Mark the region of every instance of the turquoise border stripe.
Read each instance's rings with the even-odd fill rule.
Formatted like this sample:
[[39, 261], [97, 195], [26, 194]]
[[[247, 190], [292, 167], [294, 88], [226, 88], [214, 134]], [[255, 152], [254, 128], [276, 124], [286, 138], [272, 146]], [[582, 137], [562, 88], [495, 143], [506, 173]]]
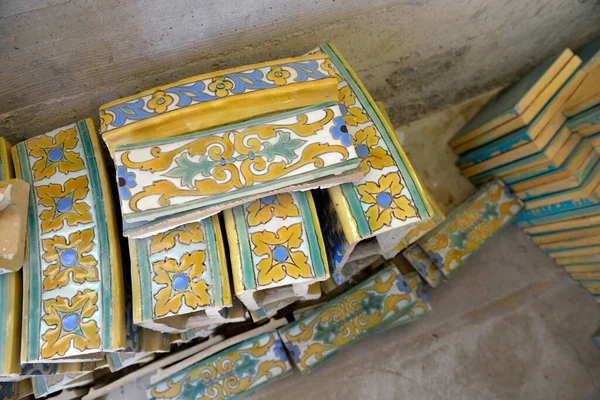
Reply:
[[142, 318], [144, 321], [153, 319], [152, 295], [151, 290], [150, 268], [149, 263], [149, 256], [147, 250], [147, 239], [138, 239], [134, 241], [135, 243], [138, 261], [138, 268], [140, 279], [140, 288], [142, 299], [141, 306], [142, 304]]
[[360, 237], [370, 236], [371, 232], [363, 210], [361, 203], [355, 190], [353, 184], [347, 183], [341, 185], [341, 189], [347, 201], [351, 211], [357, 224], [358, 229]]
[[[286, 189], [284, 186], [279, 188], [271, 188], [273, 182], [282, 183], [286, 183], [295, 180], [299, 181], [295, 184], [302, 184], [314, 182], [318, 182], [323, 179], [330, 177], [329, 174], [318, 178], [310, 177], [317, 171], [321, 173], [327, 173], [340, 167], [353, 166], [357, 168], [360, 164], [359, 159], [350, 159], [343, 162], [299, 175], [282, 178], [276, 178], [271, 181], [260, 184], [245, 187], [216, 195], [204, 195], [205, 197], [182, 204], [163, 207], [145, 211], [135, 212], [124, 217], [127, 221], [127, 217], [146, 218], [152, 218], [159, 211], [163, 211], [167, 210], [175, 213], [184, 208], [183, 212], [187, 212], [196, 211], [209, 208], [219, 204], [219, 200], [225, 198], [222, 202], [231, 202], [240, 200], [240, 195], [250, 191], [265, 191], [264, 195], [269, 190], [282, 190], [284, 193]], [[203, 207], [199, 205], [206, 203], [207, 198], [211, 199], [211, 204]], [[153, 220], [160, 218], [169, 218], [173, 216], [155, 216]], [[310, 178], [308, 181], [304, 178]], [[132, 221], [134, 223], [140, 221]]]
[[313, 270], [315, 274], [315, 277], [319, 278], [326, 275], [326, 270], [324, 260], [325, 254], [321, 254], [321, 251], [314, 224], [312, 220], [312, 214], [309, 206], [307, 197], [304, 192], [297, 192], [296, 196], [299, 202], [307, 236], [311, 258], [313, 265]]
[[[103, 322], [102, 333], [102, 347], [105, 351], [111, 349], [111, 326], [112, 284], [110, 250], [108, 240], [107, 225], [104, 223], [107, 219], [104, 207], [105, 207], [100, 180], [98, 168], [93, 147], [85, 121], [78, 121], [77, 124], [78, 131], [83, 145], [86, 161], [88, 165], [88, 173], [96, 207], [97, 220], [96, 227], [98, 234], [97, 238], [101, 263], [100, 270], [102, 275], [101, 278], [102, 314], [101, 318]], [[111, 203], [105, 206], [112, 206]]]
[[29, 262], [26, 267], [29, 267], [29, 288], [23, 288], [23, 296], [29, 295], [29, 310], [22, 309], [22, 314], [29, 313], [28, 318], [28, 359], [33, 361], [39, 359], [39, 345], [40, 339], [39, 335], [40, 323], [41, 296], [40, 289], [40, 269], [38, 231], [36, 204], [34, 193], [33, 181], [29, 164], [29, 160], [25, 146], [25, 141], [17, 145], [18, 156], [22, 179], [31, 184], [30, 191], [30, 198], [28, 210], [28, 234]]
[[322, 109], [339, 104], [334, 101], [327, 102], [315, 105], [286, 112], [273, 114], [266, 116], [245, 121], [237, 124], [227, 125], [204, 131], [201, 131], [185, 135], [185, 137], [179, 136], [142, 142], [143, 143], [133, 143], [120, 145], [116, 147], [115, 151], [122, 151], [148, 147], [171, 143], [183, 140], [191, 140], [203, 137], [208, 135], [220, 133], [225, 133], [230, 131], [258, 125], [275, 121], [304, 113]]
[[387, 137], [390, 133], [385, 128], [381, 122], [371, 103], [366, 98], [360, 88], [349, 73], [344, 65], [329, 45], [325, 44], [322, 49], [330, 58], [338, 68], [343, 77], [351, 87], [356, 97], [357, 97], [372, 121], [376, 126], [394, 159], [412, 196], [418, 211], [420, 217], [429, 216], [427, 210], [419, 192], [396, 147], [391, 138]]
[[256, 284], [254, 280], [253, 261], [252, 261], [250, 241], [248, 235], [243, 206], [237, 206], [232, 209], [234, 216], [235, 223], [238, 239], [238, 244], [240, 255], [241, 268], [243, 273], [244, 285], [246, 289], [256, 289]]
[[216, 241], [216, 233], [213, 221], [213, 217], [208, 217], [200, 223], [205, 222], [204, 226], [207, 250], [208, 251], [211, 265], [211, 270], [213, 285], [213, 290], [214, 306], [223, 306], [222, 289], [223, 281], [221, 276]]
[[[8, 303], [5, 299], [0, 306], [0, 324], [2, 324], [2, 328], [0, 331], [0, 333], [4, 339], [7, 336], [6, 328], [7, 330], [5, 315], [4, 317], [5, 308], [9, 302]], [[6, 282], [8, 274], [0, 275], [0, 296], [6, 296], [7, 290], [6, 288], [7, 282]], [[6, 361], [4, 351], [5, 347], [4, 343], [0, 343], [0, 370], [4, 370], [4, 365]]]

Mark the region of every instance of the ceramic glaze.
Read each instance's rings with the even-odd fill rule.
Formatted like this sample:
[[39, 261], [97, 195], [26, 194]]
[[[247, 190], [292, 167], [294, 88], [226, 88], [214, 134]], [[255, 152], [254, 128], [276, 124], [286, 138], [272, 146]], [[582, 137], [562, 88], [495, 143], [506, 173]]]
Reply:
[[28, 262], [24, 271], [25, 294], [22, 314], [27, 316], [23, 332], [21, 351], [21, 362], [57, 361], [69, 356], [72, 361], [94, 360], [102, 352], [119, 350], [125, 346], [123, 288], [120, 251], [108, 180], [97, 137], [92, 122], [88, 119], [22, 142], [13, 148], [17, 173], [22, 179], [31, 184], [28, 227]]
[[239, 397], [274, 380], [287, 376], [293, 372], [292, 368], [277, 332], [268, 332], [245, 341], [197, 363], [181, 371], [150, 386], [147, 392], [147, 398], [152, 399], [186, 400], [195, 399], [226, 399]]
[[[323, 240], [315, 207], [310, 192], [293, 192], [269, 196], [265, 201], [259, 199], [225, 211], [225, 217], [233, 281], [236, 295], [249, 310], [257, 310], [266, 304], [292, 297], [305, 298], [310, 295], [310, 284], [325, 280], [329, 277]], [[266, 294], [264, 298], [258, 293], [262, 292]]]
[[176, 138], [118, 147], [115, 156], [122, 213], [127, 224], [172, 218], [172, 225], [199, 220], [220, 210], [258, 198], [268, 193], [274, 194], [296, 188], [308, 189], [330, 184], [352, 181], [362, 177], [360, 163], [345, 128], [340, 109], [336, 104], [325, 104], [254, 120], [235, 125]]
[[300, 108], [335, 99], [335, 90], [336, 82], [333, 71], [329, 67], [329, 60], [323, 53], [308, 56], [278, 60], [231, 69], [194, 77], [153, 89], [103, 105], [100, 109], [101, 128], [100, 132], [112, 154], [117, 145], [142, 142], [153, 139], [172, 137], [250, 119], [258, 116]]

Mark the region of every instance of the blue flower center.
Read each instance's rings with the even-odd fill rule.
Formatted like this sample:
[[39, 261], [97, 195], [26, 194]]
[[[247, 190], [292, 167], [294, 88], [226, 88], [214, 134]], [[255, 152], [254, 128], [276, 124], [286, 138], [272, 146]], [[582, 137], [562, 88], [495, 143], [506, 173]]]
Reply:
[[223, 158], [220, 159], [220, 163], [222, 166], [226, 165], [226, 160]]
[[72, 331], [76, 329], [79, 325], [80, 320], [79, 315], [78, 315], [74, 313], [70, 313], [65, 315], [62, 319], [62, 326], [63, 330], [68, 331]]
[[72, 208], [72, 202], [70, 198], [68, 197], [64, 197], [57, 202], [57, 209], [60, 213], [64, 213], [68, 211]]
[[248, 154], [248, 156], [252, 161], [255, 157], [255, 153], [251, 151]]
[[369, 150], [367, 146], [363, 144], [356, 146], [356, 152], [359, 157], [363, 158], [367, 158], [369, 154]]
[[281, 77], [283, 75], [282, 72], [278, 71], [273, 74], [277, 77]]
[[275, 202], [276, 196], [274, 195], [270, 195], [262, 198], [261, 201], [264, 204], [271, 204]]
[[225, 88], [225, 87], [224, 83], [219, 83], [215, 86], [219, 89], [221, 89]]
[[376, 199], [379, 206], [384, 207], [388, 207], [390, 206], [392, 202], [392, 198], [390, 194], [386, 192], [382, 192], [377, 195], [377, 199]]
[[77, 254], [74, 250], [70, 249], [68, 249], [62, 253], [60, 257], [61, 261], [61, 262], [64, 266], [69, 267], [73, 265], [76, 262], [77, 258]]
[[189, 279], [187, 275], [183, 274], [177, 274], [173, 277], [172, 281], [172, 285], [174, 289], [179, 290], [179, 291], [184, 290], [188, 287], [189, 283]]
[[48, 152], [48, 159], [52, 162], [56, 162], [62, 159], [63, 157], [63, 150], [59, 147], [55, 147], [57, 148], [54, 148]]
[[159, 105], [164, 103], [165, 101], [165, 99], [163, 98], [158, 98], [156, 101], [157, 105], [158, 103]]
[[273, 253], [273, 257], [277, 262], [281, 262], [285, 261], [288, 257], [289, 254], [287, 249], [283, 246], [279, 245], [274, 248]]

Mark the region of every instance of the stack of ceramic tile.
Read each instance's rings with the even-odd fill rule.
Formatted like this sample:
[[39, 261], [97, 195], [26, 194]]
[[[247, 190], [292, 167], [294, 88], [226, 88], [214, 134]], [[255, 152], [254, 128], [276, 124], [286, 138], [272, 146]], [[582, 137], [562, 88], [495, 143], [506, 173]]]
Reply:
[[502, 178], [516, 195], [524, 201], [525, 209], [515, 222], [527, 232], [538, 245], [600, 299], [600, 215], [600, 62], [600, 37], [573, 54], [569, 49], [540, 65], [520, 80], [502, 91], [453, 138], [449, 145], [461, 156], [457, 163], [464, 175], [477, 185], [495, 177]]

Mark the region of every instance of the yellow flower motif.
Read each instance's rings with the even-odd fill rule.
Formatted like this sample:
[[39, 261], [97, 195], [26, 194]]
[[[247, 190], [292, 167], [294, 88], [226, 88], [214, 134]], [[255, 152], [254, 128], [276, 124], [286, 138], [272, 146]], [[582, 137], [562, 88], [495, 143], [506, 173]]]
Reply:
[[55, 236], [50, 239], [42, 239], [42, 246], [44, 250], [43, 259], [50, 264], [43, 272], [45, 277], [43, 282], [44, 290], [51, 290], [55, 288], [63, 287], [67, 285], [71, 278], [74, 282], [81, 283], [88, 281], [98, 281], [97, 260], [92, 256], [88, 254], [94, 247], [94, 229], [87, 229], [69, 234], [68, 241], [65, 237], [59, 236]]
[[100, 343], [99, 328], [95, 320], [83, 321], [92, 317], [97, 310], [96, 304], [98, 295], [95, 291], [87, 289], [79, 292], [71, 299], [59, 296], [53, 299], [45, 300], [43, 304], [45, 313], [42, 319], [50, 328], [42, 336], [43, 342], [41, 352], [42, 358], [49, 358], [55, 355], [64, 356], [72, 343], [75, 348], [81, 351], [92, 349], [99, 349]]
[[341, 81], [341, 77], [337, 74], [333, 65], [330, 59], [328, 57], [325, 62], [321, 65], [323, 69], [323, 70], [327, 71], [329, 75], [333, 77], [335, 76], [338, 80], [339, 81]]
[[150, 252], [154, 254], [173, 248], [177, 242], [187, 245], [194, 243], [199, 243], [204, 240], [202, 231], [199, 222], [192, 222], [164, 232], [156, 234], [151, 237]]
[[271, 70], [266, 74], [266, 78], [270, 81], [274, 82], [276, 84], [281, 86], [286, 84], [286, 80], [291, 76], [290, 72], [281, 68], [281, 66], [273, 66], [269, 69]]
[[230, 90], [233, 88], [233, 83], [229, 80], [228, 80], [221, 76], [219, 76], [214, 78], [212, 82], [208, 85], [208, 89], [213, 92], [219, 97], [224, 97], [228, 95]]
[[258, 284], [264, 286], [274, 282], [279, 282], [287, 276], [297, 279], [300, 277], [309, 278], [313, 276], [310, 266], [307, 263], [308, 257], [302, 250], [292, 251], [294, 249], [298, 249], [302, 243], [302, 227], [300, 223], [278, 229], [276, 233], [265, 231], [259, 231], [251, 235], [251, 240], [255, 247], [253, 252], [259, 256], [268, 256], [257, 263], [258, 275]]
[[344, 105], [347, 109], [356, 104], [356, 100], [348, 84], [341, 89], [339, 89], [338, 94], [338, 102]]
[[281, 218], [299, 216], [299, 211], [293, 201], [291, 194], [281, 194], [266, 196], [253, 202], [247, 207], [248, 215], [248, 226], [256, 226], [267, 222], [275, 216]]
[[361, 197], [361, 201], [366, 204], [371, 204], [366, 213], [369, 225], [373, 232], [391, 224], [393, 217], [403, 221], [410, 217], [415, 217], [417, 214], [410, 201], [406, 196], [401, 194], [403, 187], [401, 183], [401, 179], [399, 173], [390, 173], [380, 177], [378, 183], [372, 182], [367, 182], [356, 187]]
[[208, 293], [208, 286], [205, 281], [201, 278], [204, 271], [204, 264], [205, 256], [204, 251], [196, 251], [192, 253], [187, 253], [183, 255], [179, 265], [176, 259], [170, 258], [160, 261], [154, 262], [153, 267], [155, 275], [154, 280], [158, 285], [167, 285], [162, 287], [154, 297], [157, 301], [155, 308], [155, 313], [157, 317], [164, 316], [170, 312], [177, 313], [180, 309], [182, 305], [182, 299], [188, 307], [193, 309], [210, 304], [210, 297]]
[[51, 184], [37, 187], [36, 189], [40, 205], [48, 208], [41, 212], [40, 216], [41, 220], [41, 232], [45, 233], [62, 228], [65, 221], [70, 226], [74, 226], [80, 223], [91, 223], [93, 220], [90, 212], [90, 206], [83, 201], [87, 195], [89, 190], [89, 182], [86, 176], [69, 179], [64, 184], [64, 188], [59, 184]]
[[369, 121], [368, 117], [361, 108], [357, 107], [349, 108], [344, 116], [344, 122], [348, 125], [353, 126], [357, 126], [358, 124], [365, 123]]
[[73, 172], [81, 170], [85, 167], [78, 153], [69, 150], [74, 149], [77, 145], [78, 141], [75, 128], [71, 128], [60, 132], [53, 137], [46, 135], [28, 141], [27, 145], [30, 151], [30, 156], [38, 159], [32, 167], [34, 180], [38, 180], [50, 177], [58, 170], [63, 173]]
[[378, 170], [394, 165], [394, 161], [384, 148], [379, 146], [375, 147], [379, 143], [379, 138], [376, 134], [374, 127], [371, 126], [357, 132], [353, 141], [357, 155], [361, 158], [361, 165], [364, 173], [367, 174], [371, 168]]
[[169, 105], [173, 102], [173, 98], [161, 90], [157, 90], [159, 91], [154, 92], [151, 99], [147, 103], [148, 108], [160, 114], [166, 111]]
[[105, 111], [101, 110], [99, 113], [101, 123], [100, 128], [100, 133], [105, 133], [109, 125], [113, 122], [114, 119], [112, 115], [113, 114], [107, 113]]

